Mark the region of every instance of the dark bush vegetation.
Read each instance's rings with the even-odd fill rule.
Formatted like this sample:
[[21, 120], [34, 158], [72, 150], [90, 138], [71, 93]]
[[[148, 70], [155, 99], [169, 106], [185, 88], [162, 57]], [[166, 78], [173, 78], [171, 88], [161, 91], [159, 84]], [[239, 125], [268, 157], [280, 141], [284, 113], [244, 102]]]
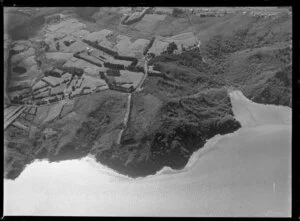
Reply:
[[143, 19], [143, 18], [146, 14], [152, 10], [152, 8], [150, 7], [144, 11], [140, 16], [134, 19], [132, 19], [128, 21], [129, 16], [125, 19], [122, 20], [121, 24], [126, 25], [130, 25], [135, 23]]
[[107, 73], [108, 76], [121, 76], [120, 73], [120, 71], [115, 69], [108, 69], [106, 73]]
[[22, 74], [26, 73], [27, 69], [26, 71], [26, 68], [17, 66], [18, 67], [14, 67], [13, 70], [13, 72], [20, 74]]
[[99, 11], [99, 8], [97, 7], [76, 7], [75, 12], [77, 15], [86, 20], [93, 21], [93, 14]]
[[104, 67], [110, 68], [111, 69], [120, 70], [124, 70], [125, 68], [126, 67], [122, 64], [115, 64], [107, 62], [104, 62]]
[[179, 8], [174, 8], [172, 12], [172, 16], [176, 17], [180, 17], [180, 16], [184, 15], [184, 10], [183, 10]]
[[292, 85], [292, 66], [290, 65], [288, 66], [287, 66], [276, 72], [274, 76], [276, 78], [283, 83], [283, 85], [287, 87], [291, 87]]
[[45, 19], [43, 15], [39, 15], [41, 16], [34, 17], [30, 19], [8, 31], [13, 41], [20, 40], [25, 40], [29, 38], [34, 36], [40, 28], [44, 25], [45, 21]]
[[178, 49], [176, 44], [173, 42], [171, 42], [168, 46], [166, 50], [166, 53], [169, 54], [173, 54], [174, 50], [177, 50]]
[[80, 68], [76, 67], [61, 67], [61, 69], [65, 72], [67, 72], [73, 75], [75, 75], [82, 76], [84, 72], [84, 70]]

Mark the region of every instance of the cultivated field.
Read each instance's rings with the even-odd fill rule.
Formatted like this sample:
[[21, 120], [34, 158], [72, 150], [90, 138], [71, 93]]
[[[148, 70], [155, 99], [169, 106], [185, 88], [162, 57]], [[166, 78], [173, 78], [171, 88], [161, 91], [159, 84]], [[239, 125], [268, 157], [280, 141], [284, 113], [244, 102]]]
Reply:
[[173, 42], [177, 45], [178, 50], [181, 51], [182, 49], [182, 47], [187, 48], [191, 46], [193, 46], [197, 44], [197, 39], [192, 32], [189, 32], [180, 34], [170, 37], [166, 38], [166, 37], [157, 36], [152, 46], [149, 50], [148, 52], [151, 53], [155, 53], [153, 54], [158, 55], [164, 51], [165, 51], [169, 44]]
[[135, 26], [135, 28], [139, 30], [141, 32], [154, 32], [157, 26], [157, 24], [159, 21], [163, 21], [165, 19], [166, 15], [152, 14], [146, 14], [141, 21], [138, 22]]
[[47, 115], [44, 120], [45, 123], [55, 119], [57, 117], [58, 117], [64, 105], [64, 102], [59, 102], [59, 103], [52, 105]]
[[132, 85], [134, 87], [136, 87], [141, 80], [144, 74], [141, 72], [133, 72], [125, 70], [121, 70], [120, 72], [121, 76], [119, 77], [114, 77], [114, 78], [116, 82], [117, 83], [121, 84], [128, 87]]

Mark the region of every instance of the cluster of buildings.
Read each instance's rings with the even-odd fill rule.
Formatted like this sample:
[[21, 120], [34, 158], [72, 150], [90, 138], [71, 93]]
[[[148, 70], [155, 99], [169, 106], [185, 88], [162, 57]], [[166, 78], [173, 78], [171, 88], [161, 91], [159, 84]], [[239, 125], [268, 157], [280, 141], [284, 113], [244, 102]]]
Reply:
[[100, 91], [104, 89], [108, 88], [106, 84], [103, 80], [81, 75], [71, 74], [68, 72], [55, 68], [45, 72], [45, 76], [33, 85], [31, 93], [27, 93], [22, 95], [19, 99], [24, 104], [40, 105], [52, 103], [60, 101], [60, 100], [72, 98], [78, 96]]
[[[134, 62], [125, 56], [119, 56], [116, 52], [112, 55], [101, 47], [102, 50], [88, 44], [83, 47], [78, 47], [78, 51], [67, 61], [63, 68], [52, 68], [44, 72], [44, 76], [33, 85], [30, 91], [17, 96], [13, 103], [32, 105], [43, 105], [58, 102], [62, 100], [103, 90], [108, 88], [107, 83], [94, 72], [99, 72], [99, 70], [116, 69], [125, 69], [128, 65], [135, 66]], [[68, 16], [58, 13], [57, 14], [51, 15], [45, 17], [47, 23], [50, 24], [65, 20]], [[147, 7], [143, 7], [138, 10], [135, 7], [135, 12], [130, 16], [134, 19], [146, 13], [151, 8]], [[79, 38], [82, 39], [82, 43], [79, 39], [75, 40], [67, 37], [64, 42], [66, 46], [68, 46], [76, 42], [81, 42], [84, 46], [83, 36], [80, 34]], [[126, 85], [110, 85], [116, 90], [121, 90], [125, 89], [130, 91], [134, 88]], [[62, 38], [67, 36], [62, 32], [60, 36], [55, 34], [53, 40], [57, 42]], [[77, 74], [65, 67], [65, 66], [76, 69], [82, 69], [83, 74]], [[105, 32], [97, 34], [96, 39], [108, 33]], [[50, 25], [49, 27], [53, 29], [52, 32], [56, 33], [55, 28]], [[86, 63], [81, 68], [79, 62]], [[60, 26], [65, 27], [59, 24], [55, 24], [59, 30]], [[77, 59], [78, 61], [72, 63], [72, 59]], [[112, 32], [107, 34], [112, 36]], [[25, 49], [20, 48], [20, 51]], [[84, 71], [86, 74], [83, 75]]]

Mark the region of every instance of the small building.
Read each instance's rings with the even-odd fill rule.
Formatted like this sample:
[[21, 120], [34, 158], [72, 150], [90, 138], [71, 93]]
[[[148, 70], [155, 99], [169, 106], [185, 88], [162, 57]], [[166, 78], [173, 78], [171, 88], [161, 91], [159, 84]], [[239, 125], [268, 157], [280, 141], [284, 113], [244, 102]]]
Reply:
[[106, 85], [99, 85], [101, 86], [97, 86], [95, 90], [97, 92], [98, 92], [105, 90], [110, 88]]
[[47, 87], [49, 85], [47, 83], [41, 80], [39, 81], [35, 84], [33, 85], [32, 90], [35, 91], [40, 89], [43, 88]]
[[51, 138], [57, 135], [57, 132], [50, 128], [46, 128], [42, 133], [43, 134], [43, 138], [46, 140]]
[[51, 87], [55, 87], [61, 84], [62, 80], [63, 79], [55, 77], [49, 76], [42, 78], [42, 82], [43, 81], [50, 85]]
[[72, 78], [72, 74], [71, 74], [67, 72], [62, 76], [62, 78], [63, 82], [61, 83], [64, 83], [69, 82]]

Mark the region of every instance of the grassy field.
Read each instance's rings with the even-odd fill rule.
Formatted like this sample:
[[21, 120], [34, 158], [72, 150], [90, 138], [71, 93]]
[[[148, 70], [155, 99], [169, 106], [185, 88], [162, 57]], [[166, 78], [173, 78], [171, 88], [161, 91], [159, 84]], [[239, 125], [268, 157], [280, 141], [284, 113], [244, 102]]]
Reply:
[[125, 70], [121, 70], [120, 72], [121, 76], [119, 77], [114, 77], [116, 83], [120, 83], [122, 84], [127, 83], [133, 86], [134, 87], [136, 87], [141, 80], [144, 74], [145, 73], [139, 72], [133, 72]]

